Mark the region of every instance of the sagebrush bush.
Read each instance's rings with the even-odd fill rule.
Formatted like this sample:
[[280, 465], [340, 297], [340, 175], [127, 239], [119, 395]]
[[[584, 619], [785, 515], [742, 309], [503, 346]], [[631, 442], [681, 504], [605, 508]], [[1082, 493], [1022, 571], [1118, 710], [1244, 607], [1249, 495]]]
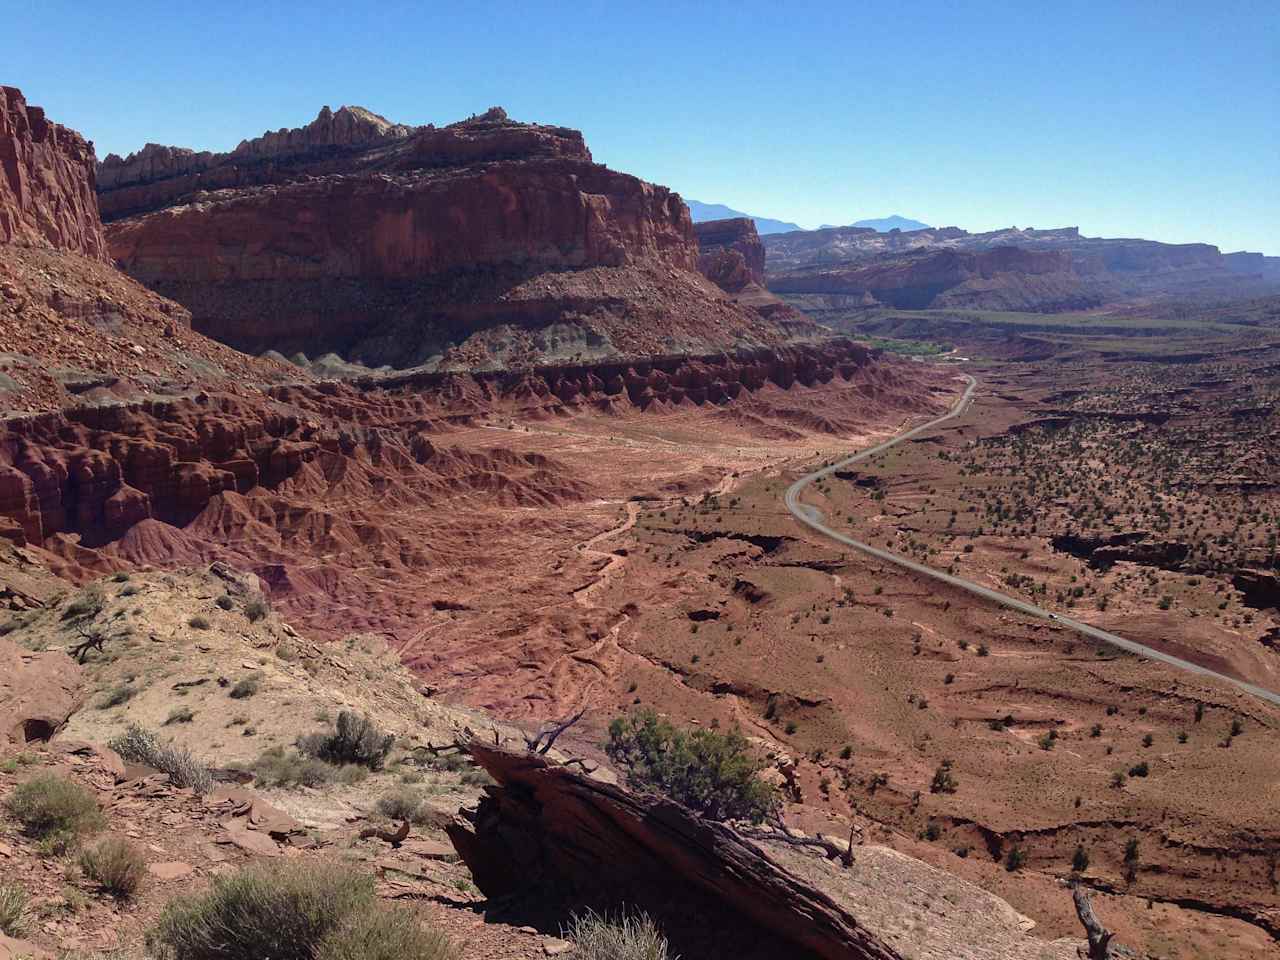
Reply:
[[239, 680], [232, 688], [229, 694], [232, 699], [245, 699], [256, 695], [260, 689], [261, 673], [255, 672]]
[[454, 960], [461, 954], [446, 935], [423, 924], [409, 907], [381, 907], [358, 914], [328, 935], [316, 949], [315, 960]]
[[103, 818], [94, 795], [89, 789], [52, 773], [44, 773], [36, 776], [18, 786], [8, 797], [6, 804], [9, 811], [31, 835], [43, 838], [54, 836], [74, 837], [101, 828]]
[[758, 823], [777, 807], [778, 799], [775, 788], [759, 777], [765, 763], [751, 753], [746, 738], [737, 730], [726, 733], [702, 729], [685, 731], [660, 718], [650, 709], [611, 722], [606, 750], [610, 758], [627, 769], [629, 783], [636, 788], [657, 791], [713, 820], [740, 819]]
[[421, 824], [430, 820], [430, 809], [426, 806], [424, 794], [419, 790], [402, 787], [383, 795], [377, 802], [378, 811], [392, 820], [401, 821], [409, 821], [416, 824]]
[[339, 768], [320, 760], [300, 754], [296, 751], [287, 751], [280, 745], [265, 750], [255, 761], [251, 769], [258, 783], [264, 786], [276, 786], [290, 788], [301, 786], [315, 787], [327, 784], [337, 778]]
[[125, 733], [109, 741], [108, 745], [126, 761], [141, 764], [166, 773], [173, 785], [192, 789], [200, 795], [212, 788], [213, 779], [207, 767], [184, 748], [171, 744], [162, 744], [155, 735], [138, 725], [132, 723]]
[[574, 943], [573, 960], [668, 960], [668, 943], [655, 923], [645, 913], [625, 914], [612, 919], [590, 911], [574, 917], [563, 934]]
[[28, 919], [27, 909], [28, 895], [24, 888], [16, 884], [0, 884], [0, 933], [12, 937], [20, 937], [25, 931]]
[[250, 957], [277, 960], [378, 960], [443, 960], [454, 957], [446, 939], [417, 921], [406, 911], [378, 906], [372, 877], [344, 863], [310, 861], [254, 865], [229, 876], [214, 878], [212, 886], [204, 895], [171, 901], [147, 936], [147, 947], [161, 960], [242, 960]]
[[101, 841], [93, 847], [82, 852], [79, 865], [85, 876], [99, 884], [107, 892], [120, 899], [129, 899], [139, 890], [146, 875], [146, 865], [141, 849], [124, 838], [110, 837]]
[[247, 618], [251, 622], [256, 622], [264, 618], [269, 612], [270, 608], [265, 598], [259, 595], [248, 600], [245, 605], [244, 612]]
[[370, 718], [361, 716], [349, 711], [340, 711], [333, 731], [308, 734], [298, 739], [297, 746], [302, 752], [321, 760], [338, 765], [356, 764], [375, 771], [380, 770], [394, 743], [394, 736], [382, 732]]

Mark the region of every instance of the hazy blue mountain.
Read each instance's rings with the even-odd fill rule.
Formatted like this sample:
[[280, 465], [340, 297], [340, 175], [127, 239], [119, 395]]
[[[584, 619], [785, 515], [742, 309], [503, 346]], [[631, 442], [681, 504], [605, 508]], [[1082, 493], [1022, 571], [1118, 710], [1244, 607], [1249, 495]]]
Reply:
[[923, 229], [928, 229], [930, 225], [922, 222], [897, 215], [892, 215], [888, 217], [877, 219], [863, 219], [850, 225], [854, 227], [875, 229], [880, 232], [888, 232], [894, 229], [898, 229], [905, 232]]
[[790, 232], [803, 229], [796, 224], [753, 215], [730, 208], [722, 204], [710, 204], [692, 200], [686, 200], [694, 223], [722, 219], [746, 217], [751, 219], [755, 222], [758, 233], [763, 234]]

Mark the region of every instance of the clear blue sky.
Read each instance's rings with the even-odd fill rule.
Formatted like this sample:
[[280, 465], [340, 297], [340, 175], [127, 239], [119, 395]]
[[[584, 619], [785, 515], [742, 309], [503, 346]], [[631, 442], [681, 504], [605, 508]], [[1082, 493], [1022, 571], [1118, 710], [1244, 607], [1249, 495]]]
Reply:
[[893, 213], [973, 229], [1078, 225], [1088, 234], [1206, 242], [1280, 255], [1280, 3], [1221, 0], [1074, 3], [858, 2], [602, 3], [359, 3], [131, 3], [112, 7], [64, 0], [0, 0], [6, 32], [0, 82], [20, 86], [31, 101], [96, 141], [100, 157], [151, 141], [226, 150], [245, 137], [311, 120], [321, 105], [361, 104], [402, 123], [450, 122], [498, 103], [516, 118], [581, 127], [597, 160], [677, 189], [685, 196], [813, 226]]

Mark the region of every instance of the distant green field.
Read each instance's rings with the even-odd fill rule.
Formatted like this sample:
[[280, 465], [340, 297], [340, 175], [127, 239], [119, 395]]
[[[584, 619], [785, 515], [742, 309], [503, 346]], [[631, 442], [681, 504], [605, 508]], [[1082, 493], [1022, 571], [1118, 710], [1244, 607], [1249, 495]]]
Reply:
[[872, 337], [867, 340], [871, 346], [893, 353], [911, 356], [931, 356], [949, 352], [952, 348], [948, 345], [927, 341], [919, 341]]

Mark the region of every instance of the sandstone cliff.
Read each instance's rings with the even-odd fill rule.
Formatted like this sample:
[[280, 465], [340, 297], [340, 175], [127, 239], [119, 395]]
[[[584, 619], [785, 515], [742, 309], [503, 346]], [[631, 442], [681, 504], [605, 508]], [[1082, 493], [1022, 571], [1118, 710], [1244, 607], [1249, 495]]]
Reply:
[[695, 227], [699, 245], [699, 268], [701, 272], [727, 292], [738, 293], [749, 284], [765, 285], [765, 247], [758, 234], [754, 222], [747, 217], [697, 223]]
[[820, 265], [788, 271], [770, 279], [771, 291], [788, 294], [835, 294], [866, 297], [868, 305], [885, 305], [905, 310], [944, 306], [1015, 310], [1060, 310], [1088, 308], [1101, 301], [1073, 270], [1070, 255], [1052, 251], [1029, 251], [1014, 247], [1001, 247], [976, 253], [927, 248], [900, 255], [885, 254], [872, 259]]
[[0, 244], [16, 243], [75, 253], [104, 260], [106, 251], [95, 192], [94, 154], [92, 144], [75, 132], [48, 120], [41, 108], [28, 105], [19, 89], [0, 85]]
[[280, 131], [216, 156], [149, 149], [130, 159], [104, 165], [102, 202], [109, 217], [133, 214], [107, 228], [112, 254], [133, 277], [190, 308], [196, 329], [245, 350], [336, 354], [370, 366], [455, 363], [468, 366], [726, 348], [779, 341], [781, 331], [758, 312], [729, 302], [697, 273], [698, 245], [686, 206], [673, 192], [594, 163], [579, 131], [512, 121], [499, 109], [444, 127], [403, 128], [358, 108], [344, 108], [296, 131]]

